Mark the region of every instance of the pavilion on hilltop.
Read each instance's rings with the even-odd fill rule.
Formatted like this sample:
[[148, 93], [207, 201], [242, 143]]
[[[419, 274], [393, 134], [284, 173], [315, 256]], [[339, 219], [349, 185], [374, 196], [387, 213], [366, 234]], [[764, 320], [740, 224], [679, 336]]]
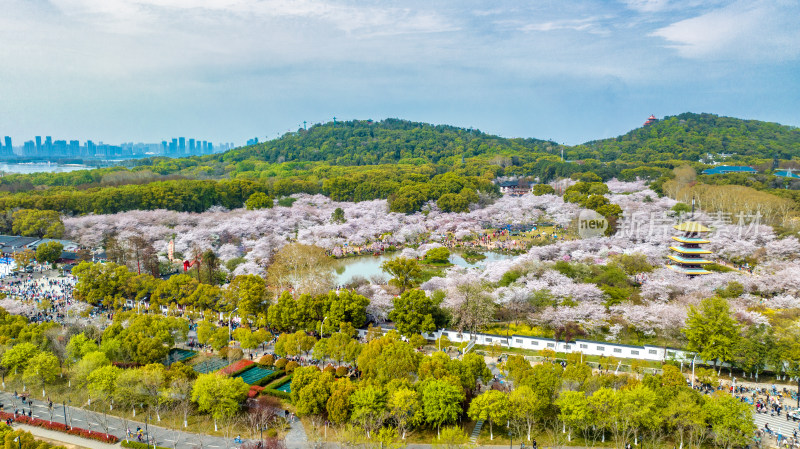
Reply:
[[711, 230], [698, 222], [687, 221], [673, 227], [683, 234], [671, 238], [678, 243], [669, 247], [674, 253], [667, 256], [674, 263], [667, 266], [671, 269], [690, 276], [709, 274], [712, 273], [704, 268], [712, 262], [704, 257], [712, 252], [700, 246], [711, 242], [704, 237]]

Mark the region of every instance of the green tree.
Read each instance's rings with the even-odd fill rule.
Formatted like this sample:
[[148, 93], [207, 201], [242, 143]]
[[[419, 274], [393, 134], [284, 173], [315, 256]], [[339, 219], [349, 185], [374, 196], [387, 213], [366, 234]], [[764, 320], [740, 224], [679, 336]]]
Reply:
[[388, 404], [389, 415], [395, 423], [404, 441], [409, 429], [423, 422], [424, 416], [418, 392], [408, 388], [400, 388], [391, 393]]
[[333, 383], [330, 396], [326, 403], [326, 410], [330, 421], [336, 424], [344, 424], [348, 422], [352, 409], [352, 405], [350, 399], [356, 388], [349, 378], [345, 378]]
[[731, 314], [728, 302], [724, 299], [717, 297], [712, 297], [702, 301], [699, 307], [690, 306], [684, 332], [688, 341], [688, 349], [697, 353], [703, 360], [713, 361], [716, 368], [720, 361], [731, 361], [739, 338], [739, 325]]
[[464, 399], [464, 394], [462, 388], [442, 379], [435, 379], [427, 381], [421, 388], [423, 409], [426, 422], [437, 428], [437, 436], [441, 436], [441, 426], [448, 423], [455, 422], [462, 411], [461, 403]]
[[667, 426], [673, 435], [678, 434], [680, 443], [678, 447], [682, 448], [685, 440], [692, 447], [700, 447], [707, 434], [708, 421], [708, 414], [706, 409], [703, 405], [703, 398], [696, 393], [685, 388], [685, 381], [681, 390], [672, 398], [663, 411], [663, 415]]
[[386, 405], [386, 392], [378, 387], [371, 385], [367, 385], [357, 389], [350, 398], [352, 406], [352, 413], [351, 420], [364, 428], [369, 439], [374, 431], [382, 426], [387, 414]]
[[[527, 436], [527, 440], [530, 441], [533, 428], [537, 421], [537, 417], [541, 416], [540, 410], [545, 410], [548, 404], [544, 403], [543, 398], [536, 395], [531, 387], [525, 385], [521, 385], [514, 389], [509, 395], [509, 412], [511, 423], [519, 429], [522, 429]], [[518, 431], [518, 435], [522, 435], [523, 431]]]
[[745, 446], [751, 442], [752, 436], [757, 429], [752, 417], [749, 405], [722, 391], [718, 391], [705, 402], [714, 441], [717, 445], [725, 449]]
[[112, 365], [105, 365], [91, 372], [88, 377], [88, 390], [93, 396], [103, 399], [114, 396], [115, 391], [115, 387], [117, 379], [120, 375], [122, 370]]
[[21, 209], [13, 213], [13, 220], [12, 231], [16, 234], [27, 236], [58, 239], [63, 236], [65, 228], [58, 212], [53, 210]]
[[272, 208], [274, 204], [274, 201], [272, 197], [264, 193], [260, 192], [255, 192], [249, 196], [245, 202], [245, 206], [247, 210], [256, 210], [268, 208]]
[[588, 398], [584, 392], [578, 391], [565, 391], [559, 397], [556, 403], [559, 409], [559, 417], [566, 425], [570, 427], [570, 432], [574, 429], [581, 431], [586, 441], [591, 441], [591, 436], [596, 423], [595, 417]]
[[241, 378], [233, 378], [212, 373], [199, 375], [193, 386], [192, 393], [192, 401], [197, 402], [199, 410], [210, 413], [214, 420], [215, 431], [218, 430], [217, 422], [221, 419], [225, 419], [235, 415], [239, 408], [241, 403], [246, 397], [249, 387]]
[[424, 262], [432, 264], [445, 264], [449, 263], [450, 251], [445, 247], [438, 247], [427, 251], [424, 256]]
[[39, 386], [44, 391], [45, 385], [53, 381], [61, 372], [58, 358], [53, 354], [49, 352], [40, 352], [30, 358], [22, 376], [26, 381]]
[[408, 290], [400, 296], [393, 299], [394, 309], [389, 313], [388, 318], [395, 323], [398, 332], [407, 337], [417, 334], [433, 332], [440, 326], [444, 324], [443, 313], [439, 306], [439, 302], [432, 297], [419, 290]]
[[469, 437], [462, 429], [457, 426], [443, 428], [439, 433], [436, 443], [433, 444], [433, 449], [463, 449], [468, 447]]
[[13, 258], [16, 265], [17, 270], [21, 270], [27, 268], [35, 259], [35, 252], [29, 249], [25, 249], [14, 253]]
[[38, 347], [32, 343], [27, 342], [16, 345], [2, 354], [2, 364], [8, 371], [13, 371], [15, 375], [19, 371], [24, 372], [30, 361], [39, 351]]
[[240, 316], [245, 319], [249, 319], [265, 312], [269, 304], [268, 299], [266, 282], [261, 276], [253, 275], [241, 275], [235, 277], [225, 290], [225, 297], [230, 307], [238, 307]]
[[474, 398], [471, 402], [468, 411], [468, 415], [472, 420], [477, 421], [481, 420], [489, 422], [490, 434], [490, 440], [493, 440], [493, 422], [503, 421], [509, 417], [509, 404], [508, 397], [504, 393], [497, 390], [489, 390], [484, 393]]
[[419, 264], [416, 260], [401, 257], [386, 261], [381, 264], [381, 269], [385, 272], [394, 277], [388, 283], [399, 288], [401, 292], [414, 286], [422, 280], [422, 271]]
[[331, 222], [339, 224], [344, 223], [347, 221], [345, 217], [344, 212], [341, 207], [337, 207], [333, 212], [331, 216]]
[[85, 386], [88, 381], [90, 374], [100, 367], [110, 365], [111, 363], [104, 353], [100, 351], [94, 351], [84, 355], [82, 359], [75, 364], [71, 369], [71, 378], [77, 385], [82, 387]]
[[63, 246], [60, 242], [54, 241], [49, 241], [36, 246], [36, 260], [40, 263], [45, 264], [54, 264], [61, 256]]
[[539, 196], [550, 194], [555, 194], [555, 189], [548, 184], [537, 184], [533, 186], [532, 191], [534, 195]]
[[84, 333], [73, 335], [66, 347], [66, 360], [72, 363], [76, 362], [83, 358], [87, 353], [98, 351], [99, 349], [97, 343], [93, 340], [88, 338]]

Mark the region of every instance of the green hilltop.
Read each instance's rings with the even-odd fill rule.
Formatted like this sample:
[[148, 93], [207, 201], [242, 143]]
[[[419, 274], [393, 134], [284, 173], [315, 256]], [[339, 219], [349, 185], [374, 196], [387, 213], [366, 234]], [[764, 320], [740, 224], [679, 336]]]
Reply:
[[111, 213], [135, 209], [165, 209], [200, 212], [211, 206], [240, 207], [254, 192], [278, 198], [297, 193], [324, 194], [337, 201], [358, 201], [388, 198], [392, 210], [401, 212], [417, 211], [427, 201], [441, 199], [445, 210], [464, 210], [477, 194], [498, 195], [498, 187], [491, 182], [498, 177], [526, 177], [546, 182], [559, 177], [595, 180], [645, 178], [663, 183], [677, 166], [688, 164], [699, 170], [709, 166], [700, 161], [757, 166], [762, 172], [757, 179], [748, 175], [716, 179], [714, 183], [736, 183], [767, 190], [778, 189], [797, 191], [800, 187], [768, 174], [776, 158], [791, 166], [800, 156], [800, 129], [772, 123], [702, 114], [687, 113], [665, 118], [615, 138], [598, 140], [575, 146], [563, 146], [547, 140], [499, 137], [476, 130], [395, 119], [330, 122], [287, 133], [280, 138], [214, 155], [173, 159], [160, 157], [127, 162], [124, 166], [66, 173], [11, 174], [0, 177], [0, 211], [23, 209], [55, 210], [66, 214]]

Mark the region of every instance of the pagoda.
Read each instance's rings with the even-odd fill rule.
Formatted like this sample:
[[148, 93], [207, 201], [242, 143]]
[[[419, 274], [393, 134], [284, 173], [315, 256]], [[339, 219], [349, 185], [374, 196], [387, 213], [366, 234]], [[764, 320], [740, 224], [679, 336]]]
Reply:
[[683, 235], [675, 236], [671, 238], [678, 243], [669, 248], [676, 254], [668, 254], [668, 258], [675, 263], [667, 266], [670, 268], [684, 274], [691, 276], [710, 274], [711, 272], [705, 269], [705, 265], [713, 263], [704, 257], [712, 252], [700, 246], [711, 242], [704, 237], [711, 230], [698, 222], [688, 221], [673, 227]]
[[657, 118], [653, 115], [651, 114], [649, 118], [648, 118], [646, 122], [644, 122], [643, 126], [647, 126], [657, 121]]

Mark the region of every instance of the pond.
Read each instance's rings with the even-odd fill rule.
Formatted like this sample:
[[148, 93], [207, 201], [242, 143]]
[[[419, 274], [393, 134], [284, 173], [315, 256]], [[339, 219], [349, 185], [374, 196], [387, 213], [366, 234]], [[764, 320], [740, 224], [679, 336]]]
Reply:
[[[361, 256], [342, 259], [336, 261], [334, 267], [335, 282], [339, 285], [345, 285], [353, 280], [356, 275], [367, 279], [376, 275], [383, 276], [388, 279], [388, 276], [381, 270], [380, 266], [384, 261], [399, 257], [399, 252], [377, 256]], [[455, 265], [470, 268], [485, 268], [487, 263], [500, 260], [513, 259], [517, 255], [492, 252], [484, 252], [486, 258], [478, 261], [471, 262], [466, 260], [458, 253], [451, 253], [450, 262]]]

